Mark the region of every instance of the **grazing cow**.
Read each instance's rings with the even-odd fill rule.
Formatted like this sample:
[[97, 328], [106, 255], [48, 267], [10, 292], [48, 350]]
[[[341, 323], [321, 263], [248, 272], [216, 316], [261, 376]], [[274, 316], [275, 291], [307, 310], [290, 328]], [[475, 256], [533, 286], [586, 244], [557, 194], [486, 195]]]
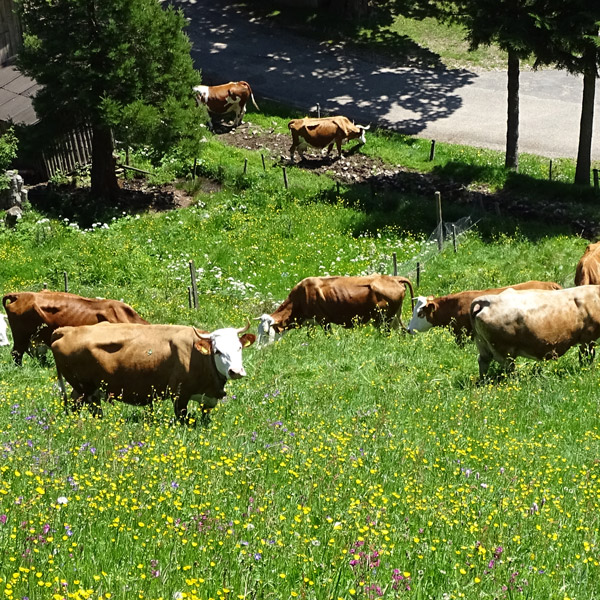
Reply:
[[311, 320], [323, 326], [334, 324], [351, 327], [358, 323], [365, 323], [372, 320], [378, 323], [389, 324], [395, 328], [402, 324], [401, 317], [402, 303], [408, 286], [413, 297], [412, 283], [405, 277], [374, 274], [376, 275], [347, 277], [342, 276], [308, 277], [299, 282], [290, 292], [286, 300], [271, 314], [264, 314], [259, 318], [258, 339], [259, 346], [277, 340], [285, 331]]
[[294, 162], [294, 154], [297, 149], [302, 160], [308, 145], [322, 149], [327, 147], [329, 155], [335, 142], [338, 153], [338, 158], [341, 157], [341, 147], [343, 141], [348, 140], [359, 139], [360, 144], [366, 144], [365, 130], [369, 130], [369, 126], [356, 125], [344, 116], [321, 118], [305, 118], [292, 120], [287, 124], [292, 136], [292, 144], [290, 148], [290, 160]]
[[7, 330], [6, 315], [0, 314], [0, 346], [4, 346], [9, 345], [8, 335], [7, 334]]
[[491, 360], [495, 360], [508, 370], [514, 369], [514, 360], [518, 355], [539, 360], [558, 358], [574, 345], [586, 345], [600, 337], [600, 286], [589, 285], [551, 291], [539, 290], [520, 290], [509, 289], [497, 295], [483, 295], [473, 301], [470, 311], [475, 340], [479, 353], [479, 377], [486, 376]]
[[207, 411], [216, 406], [218, 399], [225, 397], [225, 384], [230, 379], [238, 379], [246, 375], [242, 361], [242, 348], [251, 345], [255, 340], [254, 334], [245, 334], [250, 325], [249, 321], [245, 328], [237, 329], [232, 328], [218, 329], [212, 332], [199, 331], [193, 327], [174, 325], [144, 325], [125, 323], [106, 323], [90, 326], [58, 328], [53, 334], [51, 347], [56, 363], [60, 386], [67, 407], [67, 400], [63, 378], [72, 386], [72, 409], [77, 410], [87, 404], [95, 415], [101, 416], [100, 395], [101, 391], [107, 394], [109, 399], [116, 399], [137, 406], [150, 405], [157, 396], [172, 395], [176, 417], [186, 419], [188, 402], [192, 400], [200, 402]]
[[426, 331], [433, 327], [443, 327], [450, 326], [457, 340], [461, 340], [464, 336], [472, 336], [472, 330], [470, 318], [470, 307], [473, 300], [477, 297], [483, 295], [498, 294], [511, 287], [516, 290], [523, 289], [543, 289], [552, 290], [563, 289], [558, 283], [538, 281], [534, 280], [510, 286], [481, 290], [468, 290], [440, 297], [428, 296], [429, 297], [420, 296], [416, 298], [412, 317], [408, 326], [408, 332], [412, 334]]
[[600, 242], [587, 245], [583, 255], [577, 264], [575, 278], [574, 282], [576, 286], [585, 285], [596, 285], [600, 284]]
[[245, 112], [248, 99], [250, 99], [257, 110], [259, 109], [255, 101], [250, 85], [244, 81], [239, 81], [213, 86], [199, 85], [194, 87], [193, 90], [196, 94], [197, 105], [204, 104], [212, 115], [216, 115], [221, 117], [229, 113], [234, 113], [233, 127], [237, 127], [242, 123]]
[[32, 345], [42, 344], [49, 347], [52, 333], [57, 327], [91, 325], [103, 322], [148, 324], [129, 305], [116, 300], [87, 298], [68, 293], [44, 290], [40, 292], [24, 292], [8, 294], [3, 297], [2, 302], [7, 314], [13, 337], [12, 357], [17, 365], [21, 365], [24, 352], [32, 355]]

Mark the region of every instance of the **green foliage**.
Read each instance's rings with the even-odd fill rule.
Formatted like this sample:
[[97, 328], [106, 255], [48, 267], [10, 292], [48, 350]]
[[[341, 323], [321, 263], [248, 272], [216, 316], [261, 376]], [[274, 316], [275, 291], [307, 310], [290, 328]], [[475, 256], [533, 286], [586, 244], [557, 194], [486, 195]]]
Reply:
[[[24, 29], [24, 47], [18, 57], [20, 68], [42, 84], [33, 103], [45, 127], [61, 131], [91, 123], [94, 128], [113, 129], [116, 138], [131, 146], [152, 145], [160, 154], [183, 139], [195, 139], [199, 115], [192, 96], [192, 87], [200, 81], [199, 73], [194, 69], [190, 53], [190, 41], [182, 31], [186, 21], [182, 13], [170, 6], [164, 9], [157, 0], [117, 0], [113, 2], [60, 0], [50, 3], [43, 0], [21, 0], [19, 7]], [[104, 148], [106, 163], [111, 159], [112, 147]]]
[[7, 189], [9, 182], [8, 178], [5, 173], [16, 156], [18, 147], [18, 141], [13, 128], [9, 128], [4, 134], [0, 135], [0, 190]]

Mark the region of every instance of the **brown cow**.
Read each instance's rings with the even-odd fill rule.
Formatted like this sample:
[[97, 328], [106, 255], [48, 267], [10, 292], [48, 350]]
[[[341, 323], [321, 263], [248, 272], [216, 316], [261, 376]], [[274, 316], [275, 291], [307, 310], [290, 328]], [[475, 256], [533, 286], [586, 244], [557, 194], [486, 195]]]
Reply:
[[59, 327], [72, 326], [91, 325], [102, 322], [149, 324], [128, 305], [118, 300], [87, 298], [68, 293], [44, 290], [40, 292], [24, 292], [8, 294], [3, 297], [2, 302], [7, 314], [13, 337], [12, 357], [17, 365], [21, 365], [24, 352], [32, 355], [31, 345], [42, 344], [50, 346], [52, 332]]
[[553, 282], [533, 281], [503, 287], [484, 290], [470, 290], [439, 297], [430, 296], [426, 297], [420, 296], [416, 298], [412, 317], [408, 326], [409, 333], [422, 332], [426, 331], [433, 327], [439, 326], [443, 327], [450, 326], [458, 341], [464, 336], [472, 336], [472, 330], [470, 318], [470, 307], [472, 302], [476, 297], [486, 294], [498, 294], [511, 287], [515, 289], [536, 289], [557, 290], [563, 287]]
[[596, 285], [600, 284], [600, 242], [587, 245], [583, 255], [577, 265], [575, 277], [574, 281], [576, 286], [585, 285]]
[[337, 324], [346, 327], [351, 327], [358, 323], [365, 323], [372, 320], [378, 323], [389, 324], [395, 328], [401, 325], [401, 309], [407, 285], [413, 297], [412, 283], [405, 277], [374, 274], [376, 275], [347, 277], [342, 276], [308, 277], [299, 282], [290, 292], [286, 300], [271, 314], [264, 314], [259, 318], [258, 339], [259, 345], [264, 345], [277, 339], [286, 331], [301, 324], [305, 321], [315, 321], [321, 325]]
[[342, 141], [359, 139], [360, 144], [366, 143], [365, 131], [369, 129], [369, 126], [356, 125], [346, 117], [340, 115], [335, 117], [294, 119], [287, 124], [292, 136], [292, 144], [290, 148], [290, 160], [294, 162], [294, 154], [297, 149], [302, 160], [308, 145], [322, 149], [327, 147], [329, 155], [335, 142], [339, 159], [341, 152]]
[[176, 417], [186, 419], [189, 399], [200, 402], [207, 411], [216, 406], [218, 399], [225, 397], [225, 384], [230, 379], [238, 379], [246, 375], [242, 361], [242, 348], [250, 345], [256, 340], [253, 334], [244, 334], [249, 328], [249, 321], [245, 328], [238, 329], [228, 328], [209, 332], [199, 331], [194, 327], [174, 325], [145, 325], [125, 323], [107, 323], [91, 326], [58, 328], [53, 334], [51, 347], [55, 360], [66, 407], [68, 405], [63, 376], [72, 387], [72, 409], [77, 410], [84, 405], [89, 406], [94, 414], [101, 416], [100, 391], [107, 393], [109, 398], [138, 406], [150, 405], [156, 397], [169, 395], [173, 398]]
[[237, 127], [242, 123], [246, 108], [247, 101], [250, 99], [257, 110], [259, 109], [255, 101], [250, 85], [244, 81], [239, 81], [213, 86], [199, 85], [194, 87], [193, 90], [196, 94], [196, 100], [199, 105], [204, 104], [212, 115], [216, 115], [221, 117], [233, 111], [234, 115], [233, 127]]
[[542, 290], [519, 290], [509, 289], [499, 294], [478, 296], [473, 302], [470, 311], [475, 340], [479, 353], [479, 376], [484, 378], [493, 359], [508, 371], [514, 369], [514, 359], [519, 356], [542, 360], [558, 358], [574, 345], [587, 345], [600, 337], [600, 286], [590, 285], [550, 291]]

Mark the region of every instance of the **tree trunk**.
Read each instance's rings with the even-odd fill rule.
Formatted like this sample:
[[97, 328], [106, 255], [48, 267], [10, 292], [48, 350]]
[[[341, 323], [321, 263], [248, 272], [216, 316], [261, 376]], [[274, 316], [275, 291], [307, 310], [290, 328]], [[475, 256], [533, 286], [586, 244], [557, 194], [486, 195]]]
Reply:
[[505, 165], [506, 168], [518, 171], [518, 149], [519, 127], [519, 88], [520, 60], [517, 54], [513, 51], [509, 51], [508, 55], [508, 59], [507, 110], [507, 131], [506, 142]]
[[114, 199], [119, 192], [119, 188], [116, 173], [116, 162], [113, 156], [113, 144], [112, 135], [110, 129], [100, 126], [93, 126], [92, 131], [92, 157], [91, 180], [91, 195], [96, 198], [108, 200]]
[[584, 66], [583, 77], [583, 92], [578, 149], [575, 177], [575, 184], [590, 185], [591, 153], [593, 130], [594, 104], [595, 98], [595, 87], [597, 74], [596, 69], [596, 49], [591, 47], [585, 49], [583, 55]]

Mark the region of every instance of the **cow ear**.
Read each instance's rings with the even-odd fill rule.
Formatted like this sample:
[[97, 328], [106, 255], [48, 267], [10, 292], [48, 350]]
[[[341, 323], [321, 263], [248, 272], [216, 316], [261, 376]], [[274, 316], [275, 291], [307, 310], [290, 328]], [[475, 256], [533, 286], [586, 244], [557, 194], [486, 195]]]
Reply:
[[212, 350], [212, 345], [210, 340], [198, 339], [194, 345], [199, 352], [204, 355], [209, 355]]
[[248, 347], [254, 343], [257, 337], [253, 334], [244, 334], [240, 339], [243, 348], [244, 348]]

